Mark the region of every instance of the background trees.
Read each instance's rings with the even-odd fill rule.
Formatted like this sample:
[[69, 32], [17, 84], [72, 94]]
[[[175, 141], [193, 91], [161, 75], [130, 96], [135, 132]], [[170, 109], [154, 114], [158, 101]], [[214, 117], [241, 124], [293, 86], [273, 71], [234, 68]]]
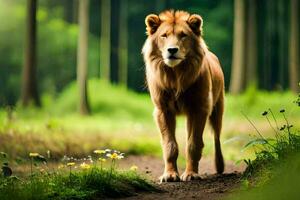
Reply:
[[101, 25], [100, 46], [100, 77], [107, 80], [110, 80], [110, 62], [111, 42], [110, 44], [111, 38], [110, 34], [111, 32], [111, 1], [109, 0], [102, 0], [101, 3], [101, 9], [100, 13], [101, 17]]
[[230, 92], [234, 94], [240, 93], [244, 88], [245, 78], [246, 66], [245, 59], [246, 54], [245, 47], [246, 47], [245, 40], [246, 27], [245, 18], [245, 0], [237, 0], [235, 1], [234, 2], [234, 28], [233, 49], [233, 53], [232, 66], [231, 73]]
[[[88, 51], [87, 58], [89, 67], [86, 74], [90, 78], [100, 77], [116, 84], [120, 83], [139, 92], [145, 92], [144, 75], [144, 64], [140, 52], [145, 39], [145, 32], [144, 17], [150, 13], [157, 13], [168, 8], [179, 9], [201, 14], [204, 20], [204, 38], [211, 50], [217, 54], [221, 62], [225, 75], [226, 89], [234, 93], [242, 92], [253, 83], [260, 89], [273, 90], [285, 90], [290, 88], [294, 91], [298, 89], [299, 70], [299, 0], [275, 0], [271, 3], [267, 0], [217, 0], [213, 1], [201, 0], [191, 0], [187, 2], [179, 0], [170, 1], [166, 0], [162, 1], [114, 0], [90, 0], [89, 11]], [[46, 94], [54, 97], [58, 94], [69, 84], [76, 79], [77, 43], [81, 26], [77, 23], [79, 0], [62, 0], [40, 1], [37, 13], [36, 27], [38, 27], [36, 41], [33, 40], [26, 45], [25, 32], [26, 13], [34, 14], [27, 10], [25, 2], [16, 0], [10, 1], [0, 0], [0, 15], [1, 19], [9, 18], [10, 20], [4, 20], [0, 28], [0, 85], [0, 104], [15, 104], [20, 97], [20, 86], [25, 91], [25, 78], [20, 79], [21, 68], [24, 64], [23, 77], [27, 77], [25, 68], [25, 63], [21, 55], [29, 55], [31, 64], [26, 65], [32, 67], [35, 72], [30, 74], [36, 74], [36, 82], [29, 92], [22, 92], [27, 94]], [[23, 49], [18, 47], [24, 46], [31, 48], [37, 47], [38, 51], [35, 58], [35, 51], [26, 50], [23, 54]], [[34, 102], [38, 102], [35, 95], [30, 95]], [[29, 31], [34, 31], [33, 26]], [[35, 81], [31, 77], [29, 81]], [[36, 68], [34, 63], [36, 59]]]
[[79, 33], [78, 40], [77, 61], [77, 81], [79, 92], [79, 102], [78, 106], [80, 114], [88, 114], [90, 113], [90, 109], [88, 101], [87, 86], [87, 76], [88, 62], [87, 58], [88, 54], [88, 42], [89, 22], [88, 18], [89, 4], [89, 0], [80, 0], [79, 3]]
[[295, 92], [299, 91], [299, 84], [298, 86], [299, 78], [299, 63], [300, 65], [299, 58], [300, 55], [299, 48], [299, 2], [298, 0], [291, 0], [291, 2], [290, 9], [291, 7], [290, 16], [290, 24], [291, 22], [290, 29], [289, 50], [289, 60], [290, 58], [289, 64], [290, 88]]
[[21, 96], [22, 105], [24, 106], [28, 106], [28, 105], [32, 100], [35, 105], [40, 106], [40, 99], [38, 89], [38, 83], [36, 77], [36, 29], [37, 31], [36, 22], [36, 21], [37, 0], [27, 0], [27, 9], [26, 28], [25, 51], [24, 49], [25, 54], [25, 58], [24, 63], [22, 75]]
[[234, 0], [235, 13], [234, 20], [233, 57], [231, 70], [230, 87], [230, 92], [235, 93], [243, 92], [251, 84], [257, 84], [259, 88], [269, 90], [281, 90], [289, 88], [295, 92], [297, 92], [299, 88], [298, 84], [299, 80], [299, 40], [297, 35], [299, 31], [299, 13], [296, 12], [299, 10], [298, 0], [288, 2], [280, 0], [274, 0], [271, 5], [267, 0], [260, 1], [254, 0]]

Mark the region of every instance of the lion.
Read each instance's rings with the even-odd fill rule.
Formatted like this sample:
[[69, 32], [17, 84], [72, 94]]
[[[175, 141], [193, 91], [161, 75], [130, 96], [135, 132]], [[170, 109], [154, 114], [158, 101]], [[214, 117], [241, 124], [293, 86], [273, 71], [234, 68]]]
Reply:
[[[153, 14], [148, 15], [145, 20], [147, 38], [143, 47], [142, 52], [146, 68], [146, 78], [147, 84], [154, 107], [154, 117], [161, 134], [161, 141], [163, 152], [163, 157], [165, 166], [164, 173], [160, 178], [160, 182], [187, 181], [200, 179], [198, 172], [198, 167], [204, 145], [203, 140], [203, 132], [205, 127], [206, 121], [210, 121], [214, 134], [215, 158], [216, 173], [221, 174], [224, 170], [224, 162], [220, 142], [220, 137], [224, 107], [224, 77], [219, 60], [208, 48], [204, 42], [202, 33], [203, 21], [201, 16], [183, 11], [168, 10], [157, 15]], [[175, 135], [176, 116], [183, 113], [186, 117], [187, 134], [186, 147], [186, 168], [180, 179], [177, 167], [178, 147]]]

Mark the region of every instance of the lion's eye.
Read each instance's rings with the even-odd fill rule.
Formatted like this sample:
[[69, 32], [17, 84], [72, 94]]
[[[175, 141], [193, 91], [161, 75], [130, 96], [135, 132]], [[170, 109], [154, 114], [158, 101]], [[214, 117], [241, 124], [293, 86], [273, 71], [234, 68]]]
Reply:
[[184, 38], [188, 35], [186, 34], [183, 32], [182, 31], [179, 35], [180, 38]]
[[167, 38], [167, 34], [165, 33], [166, 34], [162, 34], [161, 37], [163, 38]]

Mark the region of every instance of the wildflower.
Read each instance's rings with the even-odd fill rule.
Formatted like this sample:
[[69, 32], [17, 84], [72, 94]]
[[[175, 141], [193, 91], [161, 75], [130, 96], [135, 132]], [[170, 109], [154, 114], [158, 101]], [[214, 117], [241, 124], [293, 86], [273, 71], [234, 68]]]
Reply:
[[269, 113], [266, 111], [265, 111], [261, 114], [264, 116], [265, 116]]
[[117, 159], [123, 159], [124, 158], [124, 154], [119, 154], [117, 157]]
[[285, 109], [281, 109], [280, 112], [280, 113], [284, 113], [285, 111]]
[[104, 158], [99, 158], [99, 161], [102, 162], [106, 162], [106, 159]]
[[64, 165], [62, 164], [61, 163], [58, 167], [58, 169], [64, 168]]
[[93, 152], [96, 154], [105, 154], [105, 150], [100, 150], [98, 149]]
[[64, 157], [63, 156], [62, 161], [66, 161], [70, 160], [65, 154]]
[[131, 171], [135, 171], [139, 168], [135, 165], [132, 165], [130, 168]]
[[118, 154], [117, 153], [113, 153], [113, 154], [108, 153], [106, 156], [112, 159], [117, 159], [118, 158]]
[[111, 152], [111, 150], [109, 149], [105, 149], [105, 152]]
[[70, 167], [75, 165], [75, 162], [70, 162], [66, 164], [68, 165], [66, 166], [69, 166]]
[[80, 166], [82, 169], [89, 169], [90, 167], [90, 165], [85, 163], [84, 161]]
[[29, 153], [29, 156], [32, 157], [38, 157], [40, 155], [37, 153]]
[[112, 153], [108, 153], [107, 155], [106, 153], [106, 156], [112, 159], [123, 159], [124, 157], [124, 153], [119, 154], [115, 153], [111, 154]]

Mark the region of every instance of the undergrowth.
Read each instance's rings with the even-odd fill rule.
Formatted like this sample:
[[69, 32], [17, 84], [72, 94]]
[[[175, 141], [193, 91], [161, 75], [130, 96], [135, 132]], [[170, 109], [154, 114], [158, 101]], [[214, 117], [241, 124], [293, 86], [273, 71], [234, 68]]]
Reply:
[[257, 133], [257, 137], [251, 140], [245, 145], [243, 150], [251, 147], [255, 148], [255, 155], [256, 157], [253, 161], [249, 159], [244, 160], [247, 165], [246, 172], [245, 170], [244, 175], [247, 179], [258, 175], [262, 175], [261, 171], [268, 174], [268, 170], [272, 170], [273, 167], [284, 162], [292, 155], [300, 153], [300, 136], [298, 131], [293, 129], [293, 125], [289, 123], [289, 122], [285, 114], [285, 110], [281, 109], [279, 112], [285, 120], [285, 124], [279, 126], [275, 117], [271, 109], [262, 113], [269, 125], [272, 129], [274, 133], [274, 138], [268, 138], [264, 137], [262, 133], [257, 129], [247, 116], [246, 117], [253, 126]]
[[89, 156], [81, 159], [66, 156], [61, 160], [61, 164], [56, 168], [48, 166], [51, 155], [50, 151], [47, 154], [48, 159], [38, 153], [29, 153], [30, 171], [18, 177], [14, 172], [14, 168], [10, 166], [8, 155], [1, 151], [2, 172], [0, 178], [0, 200], [16, 200], [20, 199], [24, 200], [35, 199], [41, 200], [46, 199], [73, 199], [95, 199], [111, 197], [122, 197], [134, 195], [137, 191], [159, 191], [154, 185], [137, 173], [138, 167], [134, 165], [127, 171], [122, 171], [118, 170], [116, 165], [119, 160], [124, 158], [124, 153], [114, 150], [107, 149], [105, 150], [95, 150], [93, 156]]
[[[228, 196], [227, 199], [234, 200], [250, 200], [254, 199], [259, 200], [270, 199], [274, 200], [289, 199], [299, 199], [299, 192], [298, 188], [300, 183], [300, 176], [299, 172], [300, 168], [300, 137], [299, 130], [291, 124], [286, 115], [285, 109], [282, 109], [274, 114], [280, 114], [284, 122], [283, 124], [279, 124], [278, 116], [274, 115], [273, 110], [269, 109], [261, 114], [265, 119], [273, 131], [274, 135], [272, 138], [266, 137], [264, 135], [249, 118], [248, 116], [244, 114], [247, 119], [254, 128], [257, 134], [256, 136], [245, 145], [243, 150], [250, 148], [254, 148], [255, 152], [255, 160], [244, 159], [247, 167], [243, 175], [242, 186], [241, 190]], [[295, 102], [300, 107], [300, 94]]]
[[92, 168], [77, 172], [72, 172], [71, 174], [60, 172], [37, 174], [26, 179], [22, 179], [15, 176], [12, 176], [8, 178], [0, 178], [0, 199], [3, 200], [23, 199], [21, 200], [38, 199], [90, 199], [94, 199], [104, 197], [121, 197], [134, 195], [138, 191], [152, 191], [157, 189], [145, 179], [140, 176], [134, 171], [128, 171], [120, 172], [115, 170], [111, 171], [110, 169], [100, 169], [96, 167], [92, 167]]

